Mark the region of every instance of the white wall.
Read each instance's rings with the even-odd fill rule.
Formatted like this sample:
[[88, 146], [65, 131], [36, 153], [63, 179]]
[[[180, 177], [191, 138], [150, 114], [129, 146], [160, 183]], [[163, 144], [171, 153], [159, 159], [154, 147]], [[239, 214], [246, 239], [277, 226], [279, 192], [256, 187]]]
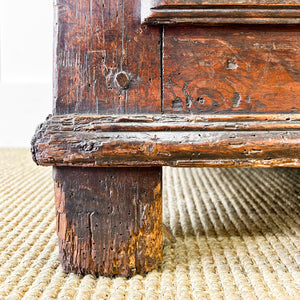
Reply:
[[52, 43], [53, 5], [52, 0], [16, 0], [12, 1], [6, 0], [0, 0], [0, 147], [29, 147], [31, 138], [38, 123], [42, 122], [52, 110]]

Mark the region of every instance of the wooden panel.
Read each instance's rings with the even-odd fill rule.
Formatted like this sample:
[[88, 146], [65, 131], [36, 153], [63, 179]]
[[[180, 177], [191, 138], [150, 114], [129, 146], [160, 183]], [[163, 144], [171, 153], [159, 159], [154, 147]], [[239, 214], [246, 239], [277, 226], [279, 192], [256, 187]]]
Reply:
[[[153, 126], [154, 131], [149, 129], [152, 118], [136, 120], [135, 126], [132, 124], [134, 120], [124, 116], [118, 122], [116, 117], [110, 117], [113, 122], [109, 131], [109, 118], [97, 120], [96, 117], [85, 116], [67, 116], [58, 121], [58, 116], [47, 120], [38, 130], [32, 144], [33, 157], [38, 164], [45, 165], [94, 167], [115, 166], [161, 166], [165, 165], [174, 166], [288, 166], [300, 167], [300, 142], [299, 115], [294, 119], [286, 120], [280, 117], [264, 116], [270, 119], [270, 124], [266, 121], [259, 123], [260, 117], [253, 117], [252, 121], [241, 123], [236, 121], [238, 117], [228, 118], [224, 125], [222, 118], [214, 123], [196, 118], [194, 119], [184, 116], [180, 118], [172, 124], [172, 118], [154, 117]], [[128, 127], [122, 126], [122, 122], [127, 123]], [[288, 123], [290, 126], [287, 132]]]
[[130, 0], [58, 0], [56, 6], [56, 19], [55, 36], [56, 46], [55, 57], [54, 90], [55, 110], [56, 114], [80, 112], [93, 113], [119, 113], [160, 112], [160, 39], [159, 28], [140, 27], [140, 1]]
[[252, 27], [241, 27], [193, 27], [165, 28], [164, 35], [163, 60], [163, 108], [164, 112], [199, 113], [226, 113], [230, 112], [249, 113], [293, 113], [300, 112], [300, 27], [272, 27], [268, 26]]

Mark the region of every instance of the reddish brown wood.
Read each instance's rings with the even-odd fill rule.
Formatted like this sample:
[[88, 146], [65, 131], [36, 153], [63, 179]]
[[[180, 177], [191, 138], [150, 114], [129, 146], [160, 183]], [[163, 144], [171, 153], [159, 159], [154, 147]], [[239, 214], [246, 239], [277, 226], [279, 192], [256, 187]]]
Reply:
[[[130, 276], [134, 274], [147, 272], [158, 266], [162, 259], [162, 231], [161, 166], [258, 167], [285, 166], [300, 167], [299, 62], [299, 26], [246, 26], [234, 27], [233, 23], [276, 24], [299, 24], [299, 0], [61, 0], [56, 0], [54, 91], [54, 116], [50, 116], [38, 129], [32, 141], [32, 155], [38, 164], [55, 166], [54, 173], [60, 259], [65, 270], [82, 274]], [[149, 24], [166, 24], [213, 25], [227, 23], [225, 27], [168, 27], [141, 25], [146, 17]], [[166, 228], [169, 238], [175, 240]]]
[[54, 169], [56, 212], [60, 259], [62, 266], [66, 271], [83, 274], [106, 275], [111, 276], [115, 275], [130, 276], [138, 273], [143, 274], [159, 266], [162, 260], [162, 201], [161, 180], [162, 172], [161, 168], [74, 168], [62, 167]]
[[300, 112], [300, 86], [299, 81], [300, 57], [299, 53], [300, 41], [300, 27], [261, 27], [224, 27], [220, 28], [206, 27], [192, 28], [186, 27], [165, 29], [164, 34], [163, 70], [164, 82], [163, 106], [165, 112], [179, 112], [210, 113], [217, 112], [226, 113], [230, 112], [249, 113], [293, 113]]
[[144, 0], [142, 7], [142, 21], [147, 24], [156, 25], [181, 25], [185, 24], [192, 25], [207, 24], [205, 25], [228, 24], [300, 24], [300, 4], [282, 4], [278, 5], [274, 9], [274, 3], [268, 4], [258, 4], [257, 1], [252, 1], [246, 5], [236, 2], [235, 4], [221, 3], [204, 4], [197, 1], [188, 4], [182, 2], [167, 4], [166, 1], [152, 1], [158, 3], [148, 3]]
[[[153, 125], [155, 131], [147, 130], [149, 122], [143, 124], [137, 123], [126, 128], [119, 125], [117, 133], [113, 124], [110, 132], [108, 126], [103, 130], [102, 124], [94, 117], [87, 116], [87, 121], [82, 117], [75, 117], [67, 116], [58, 122], [57, 118], [47, 120], [37, 132], [36, 137], [33, 141], [33, 152], [34, 158], [38, 164], [45, 165], [98, 167], [105, 166], [149, 166], [153, 165], [186, 166], [205, 165], [206, 160], [211, 167], [213, 160], [218, 167], [220, 160], [237, 162], [232, 164], [238, 166], [242, 165], [253, 166], [263, 165], [267, 166], [285, 165], [299, 167], [300, 142], [299, 131], [299, 121], [289, 121], [291, 130], [285, 131], [286, 122], [265, 124], [268, 129], [268, 134], [263, 130], [264, 123], [254, 122], [246, 122], [239, 127], [237, 122], [214, 124], [201, 121], [192, 125], [188, 122], [164, 123], [163, 116], [160, 124], [157, 120]], [[211, 129], [219, 127], [223, 129], [216, 131]], [[192, 127], [193, 131], [189, 131], [184, 127]], [[252, 130], [256, 127], [261, 131]], [[206, 130], [205, 124], [209, 130]]]
[[68, 131], [81, 132], [117, 132], [136, 131], [140, 132], [157, 131], [261, 131], [300, 130], [300, 114], [273, 114], [232, 115], [178, 115], [174, 114], [140, 115], [81, 115], [71, 114], [69, 115], [61, 115], [49, 116], [42, 127], [47, 127], [47, 134]]
[[161, 112], [160, 85], [160, 39], [159, 28], [153, 27], [141, 26], [140, 13], [140, 1], [130, 0], [58, 0], [56, 6], [56, 16], [55, 39], [56, 43], [54, 88], [55, 106], [54, 110], [56, 114], [69, 113], [119, 113]]
[[[140, 13], [140, 1], [130, 0], [57, 0], [56, 5], [54, 92], [54, 114], [79, 113], [95, 114], [153, 112], [161, 112], [160, 28], [141, 26]], [[162, 248], [160, 179], [161, 169], [139, 169], [135, 168], [125, 169], [63, 169], [58, 169], [55, 177], [57, 201], [61, 198], [69, 204], [65, 207], [66, 213], [58, 216], [58, 229], [61, 260], [65, 270], [81, 273], [103, 274], [110, 276], [117, 274], [127, 276], [137, 273], [144, 273], [160, 265]], [[116, 210], [123, 209], [118, 215], [101, 216], [101, 207], [92, 207], [100, 196], [102, 202]], [[125, 224], [120, 226], [116, 216]], [[110, 174], [115, 177], [109, 184]], [[128, 210], [132, 209], [132, 216], [128, 216]], [[95, 213], [88, 210], [95, 208]], [[100, 248], [107, 244], [107, 249]], [[98, 221], [101, 226], [95, 227]]]

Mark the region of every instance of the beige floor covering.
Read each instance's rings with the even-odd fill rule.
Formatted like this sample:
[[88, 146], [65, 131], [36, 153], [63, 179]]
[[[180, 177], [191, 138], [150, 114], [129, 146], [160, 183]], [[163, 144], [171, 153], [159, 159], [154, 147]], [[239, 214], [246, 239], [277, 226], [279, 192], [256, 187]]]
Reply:
[[31, 160], [28, 150], [9, 150], [1, 149], [0, 155], [0, 299], [154, 299], [300, 299], [300, 169], [177, 169], [165, 168], [164, 173], [164, 222], [170, 226], [177, 239], [176, 243], [164, 242], [163, 266], [159, 269], [144, 276], [135, 276], [131, 279], [119, 278], [112, 279], [101, 277], [97, 279], [91, 276], [82, 277], [72, 274], [68, 275], [63, 272], [57, 259], [58, 253], [55, 229], [55, 218], [51, 172], [51, 168], [36, 167]]

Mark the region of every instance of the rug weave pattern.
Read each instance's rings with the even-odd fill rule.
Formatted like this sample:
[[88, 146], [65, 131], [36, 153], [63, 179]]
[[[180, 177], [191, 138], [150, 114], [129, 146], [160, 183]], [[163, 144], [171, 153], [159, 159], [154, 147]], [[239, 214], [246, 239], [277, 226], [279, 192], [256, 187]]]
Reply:
[[57, 242], [55, 230], [55, 217], [51, 168], [36, 167], [31, 160], [29, 150], [10, 150], [0, 149], [0, 299], [135, 299], [171, 299], [300, 299], [300, 169], [204, 169], [164, 168], [164, 223], [169, 225], [177, 239], [176, 244], [164, 239], [163, 264], [159, 270], [152, 271], [144, 277], [137, 275], [130, 279], [81, 276], [64, 273], [59, 264]]

